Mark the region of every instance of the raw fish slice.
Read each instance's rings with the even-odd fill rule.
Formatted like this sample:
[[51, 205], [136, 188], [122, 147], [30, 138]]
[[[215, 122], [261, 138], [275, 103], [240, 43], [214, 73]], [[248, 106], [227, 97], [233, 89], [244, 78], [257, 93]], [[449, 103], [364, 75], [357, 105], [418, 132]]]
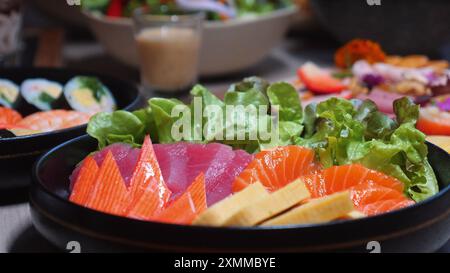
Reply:
[[384, 200], [395, 199], [400, 199], [402, 198], [406, 200], [406, 197], [400, 192], [393, 189], [381, 186], [372, 182], [364, 182], [357, 185], [351, 188], [350, 187], [351, 193], [351, 197], [354, 203], [357, 208], [362, 208], [367, 205], [373, 203]]
[[131, 198], [131, 202], [128, 209], [129, 211], [129, 216], [141, 219], [150, 219], [164, 207], [169, 200], [171, 193], [164, 182], [156, 156], [154, 152], [150, 137], [146, 135], [137, 164], [131, 180], [129, 189]]
[[46, 132], [68, 128], [88, 123], [91, 115], [84, 113], [74, 111], [60, 110], [51, 110], [53, 111], [39, 112], [35, 113], [26, 117], [17, 123], [18, 126], [22, 126], [30, 129], [35, 131]]
[[205, 183], [205, 177], [202, 172], [189, 187], [185, 193], [172, 203], [156, 217], [156, 220], [163, 222], [178, 224], [191, 224], [194, 219], [207, 208], [206, 200]]
[[[307, 176], [302, 177], [310, 192], [313, 198], [318, 198], [338, 192], [350, 190], [352, 200], [356, 208], [367, 215], [372, 215], [396, 208], [397, 204], [390, 201], [383, 204], [386, 200], [395, 200], [400, 202], [399, 207], [403, 207], [415, 203], [403, 194], [403, 183], [396, 179], [380, 172], [369, 169], [359, 164], [335, 166], [326, 169], [322, 172]], [[380, 204], [379, 208], [372, 204]]]
[[235, 178], [246, 166], [253, 157], [244, 151], [234, 151], [228, 146], [216, 143], [208, 144], [177, 143], [175, 144], [158, 144], [154, 145], [156, 155], [160, 164], [164, 179], [168, 187], [172, 192], [171, 200], [178, 198], [189, 186], [198, 175], [203, 172], [205, 176], [206, 192], [209, 205], [221, 200], [231, 193], [231, 185]]
[[325, 181], [321, 172], [316, 174], [313, 174], [302, 176], [301, 179], [304, 182], [308, 189], [311, 194], [312, 199], [313, 198], [319, 198], [327, 195], [327, 193], [325, 185]]
[[218, 176], [215, 180], [215, 184], [211, 183], [208, 184], [208, 206], [211, 206], [221, 200], [232, 194], [232, 185], [233, 181], [245, 168], [252, 159], [253, 157], [246, 152], [242, 150], [235, 150], [233, 158], [227, 166], [222, 174]]
[[11, 127], [11, 126], [16, 124], [22, 120], [22, 116], [16, 111], [10, 108], [2, 107], [0, 107], [0, 129], [7, 128]]
[[229, 179], [225, 179], [230, 171], [230, 166], [232, 163], [235, 154], [230, 147], [220, 145], [214, 158], [210, 163], [206, 170], [205, 175], [208, 178], [205, 184], [206, 189], [207, 193], [207, 202], [208, 206], [210, 206], [226, 197], [231, 194], [231, 184], [233, 178]]
[[257, 154], [254, 159], [235, 180], [233, 184], [233, 193], [241, 190], [250, 184], [260, 181], [269, 191], [274, 191], [303, 176], [312, 174], [316, 172], [318, 168], [314, 162], [314, 151], [305, 147], [295, 146], [286, 146], [282, 147], [278, 147], [269, 151], [264, 151]]
[[402, 192], [403, 192], [403, 183], [396, 179], [387, 175], [377, 171], [371, 170], [359, 164], [352, 164], [350, 165], [335, 166], [325, 169], [323, 172], [323, 177], [324, 177], [326, 193], [329, 194], [349, 189], [350, 188], [366, 181], [371, 181], [379, 185]]
[[369, 204], [360, 209], [364, 214], [369, 215], [376, 215], [403, 208], [413, 205], [415, 202], [411, 200], [404, 198], [398, 198], [400, 199], [396, 199], [382, 200]]
[[87, 201], [86, 206], [93, 209], [107, 213], [124, 216], [129, 203], [129, 195], [117, 165], [111, 152], [109, 152], [99, 169], [94, 189], [92, 191]]
[[98, 174], [99, 168], [93, 157], [89, 156], [84, 160], [79, 169], [79, 174], [70, 195], [70, 201], [71, 201], [80, 205], [86, 205], [89, 198], [90, 194], [95, 188], [96, 179]]
[[187, 152], [187, 146], [190, 144], [182, 143], [177, 143], [173, 144], [155, 144], [154, 148], [156, 156], [161, 167], [162, 174], [165, 181], [168, 187], [173, 193], [171, 199], [175, 198], [180, 194], [188, 187], [190, 182], [187, 177], [188, 171], [187, 167], [189, 158]]

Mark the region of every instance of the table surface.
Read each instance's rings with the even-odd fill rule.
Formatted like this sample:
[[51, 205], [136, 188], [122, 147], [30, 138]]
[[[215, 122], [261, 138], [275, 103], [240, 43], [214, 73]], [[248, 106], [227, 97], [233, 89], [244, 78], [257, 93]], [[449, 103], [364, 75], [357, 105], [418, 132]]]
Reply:
[[[278, 47], [262, 62], [249, 70], [233, 75], [220, 78], [206, 79], [200, 79], [201, 83], [205, 85], [216, 93], [220, 93], [226, 90], [229, 85], [247, 76], [256, 75], [263, 77], [270, 81], [288, 80], [295, 78], [295, 71], [304, 61], [311, 60], [321, 65], [329, 64], [332, 59], [334, 49], [337, 45], [332, 40], [321, 37], [314, 37], [297, 36], [293, 38], [287, 39]], [[0, 192], [0, 253], [7, 252], [51, 252], [58, 251], [51, 244], [38, 234], [32, 225], [30, 216], [26, 189], [17, 191]], [[121, 78], [137, 82], [139, 78], [138, 71], [124, 66], [107, 56], [101, 47], [91, 40], [81, 39], [71, 40], [69, 36], [63, 48], [63, 59], [65, 67], [109, 74]], [[450, 242], [440, 251], [441, 252], [450, 252]]]

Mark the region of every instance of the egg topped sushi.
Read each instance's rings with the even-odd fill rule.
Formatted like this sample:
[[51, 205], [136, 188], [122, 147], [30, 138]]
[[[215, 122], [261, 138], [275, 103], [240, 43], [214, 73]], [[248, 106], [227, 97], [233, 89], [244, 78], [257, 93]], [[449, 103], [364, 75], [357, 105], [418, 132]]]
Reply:
[[113, 112], [116, 108], [116, 103], [109, 89], [98, 79], [94, 77], [82, 76], [77, 76], [68, 81], [64, 88], [64, 94], [67, 101], [71, 108], [77, 111], [88, 113], [107, 112]]
[[6, 106], [4, 107], [14, 108], [14, 107], [20, 98], [19, 88], [16, 84], [9, 80], [4, 79], [0, 79], [0, 106]]
[[29, 79], [24, 81], [21, 85], [21, 93], [23, 98], [30, 104], [35, 107], [39, 110], [44, 111], [48, 111], [58, 107], [58, 105], [61, 101], [62, 97], [63, 88], [61, 84], [57, 82], [51, 81], [44, 79]]

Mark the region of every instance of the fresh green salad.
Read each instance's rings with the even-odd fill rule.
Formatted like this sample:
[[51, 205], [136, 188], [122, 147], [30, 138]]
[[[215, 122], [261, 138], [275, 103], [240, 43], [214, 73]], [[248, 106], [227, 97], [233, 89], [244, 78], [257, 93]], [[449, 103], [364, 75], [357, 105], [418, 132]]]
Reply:
[[134, 9], [141, 7], [148, 7], [152, 13], [165, 15], [178, 14], [187, 11], [204, 11], [208, 20], [226, 20], [231, 18], [240, 17], [256, 16], [274, 11], [281, 8], [287, 7], [292, 5], [292, 0], [210, 0], [206, 1], [174, 0], [82, 0], [82, 7], [87, 10], [98, 12], [110, 17], [130, 17]]
[[[250, 153], [285, 145], [301, 145], [315, 149], [317, 158], [324, 167], [354, 163], [360, 163], [371, 169], [379, 170], [404, 182], [407, 194], [415, 201], [421, 201], [437, 193], [438, 189], [436, 178], [427, 158], [427, 146], [425, 142], [425, 135], [415, 128], [420, 108], [407, 97], [394, 101], [395, 120], [380, 112], [372, 101], [348, 100], [337, 98], [332, 98], [318, 104], [313, 103], [303, 108], [297, 92], [290, 84], [282, 82], [272, 84], [258, 77], [251, 77], [231, 86], [221, 100], [202, 85], [197, 85], [191, 90], [192, 102], [188, 105], [176, 99], [150, 98], [148, 107], [134, 112], [118, 111], [111, 113], [99, 113], [92, 118], [88, 126], [88, 134], [97, 139], [100, 148], [118, 142], [123, 142], [138, 146], [142, 144], [145, 135], [149, 134], [156, 143], [171, 143], [179, 141], [198, 142], [204, 143], [219, 142], [227, 144], [236, 149], [243, 149]], [[246, 107], [250, 105], [267, 111], [246, 112], [245, 117], [228, 119], [222, 116], [200, 113], [201, 120], [193, 118], [188, 131], [181, 140], [173, 137], [173, 126], [180, 122], [183, 115], [172, 115], [175, 106], [185, 110], [184, 114], [195, 116], [195, 112], [213, 106], [226, 112], [229, 107]], [[269, 140], [262, 138], [254, 123], [279, 129], [277, 138]], [[219, 128], [228, 134], [230, 127], [241, 130], [231, 130], [235, 135], [230, 138], [217, 138], [218, 134], [217, 130], [209, 130], [207, 124], [220, 124]], [[254, 135], [257, 139], [241, 138], [237, 135], [243, 132], [247, 136]], [[199, 138], [195, 138], [195, 132], [203, 132]]]

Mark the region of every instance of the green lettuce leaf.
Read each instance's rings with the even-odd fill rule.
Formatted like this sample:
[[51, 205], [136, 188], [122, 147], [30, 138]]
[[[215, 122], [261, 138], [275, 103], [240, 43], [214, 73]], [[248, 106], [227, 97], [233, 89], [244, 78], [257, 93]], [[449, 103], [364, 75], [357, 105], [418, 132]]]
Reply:
[[140, 119], [130, 112], [120, 110], [112, 113], [99, 113], [93, 116], [88, 124], [87, 133], [98, 140], [99, 149], [105, 148], [104, 147], [117, 142], [123, 142], [131, 144], [135, 146], [139, 146], [139, 143], [142, 143], [145, 135], [145, 126]]

